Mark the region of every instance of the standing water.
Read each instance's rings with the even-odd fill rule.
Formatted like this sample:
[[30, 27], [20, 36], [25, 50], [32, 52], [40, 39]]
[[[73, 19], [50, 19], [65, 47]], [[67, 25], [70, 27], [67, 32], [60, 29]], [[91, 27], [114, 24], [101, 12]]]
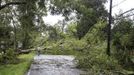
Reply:
[[84, 74], [84, 72], [80, 70], [75, 68], [76, 66], [75, 57], [73, 56], [57, 55], [38, 55], [40, 56], [35, 56], [34, 58], [34, 62], [33, 62], [27, 75], [81, 75], [83, 72]]

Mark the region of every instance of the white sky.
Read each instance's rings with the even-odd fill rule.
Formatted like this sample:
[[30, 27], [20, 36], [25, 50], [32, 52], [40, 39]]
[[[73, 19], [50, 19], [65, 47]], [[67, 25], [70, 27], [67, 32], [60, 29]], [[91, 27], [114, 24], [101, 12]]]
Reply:
[[49, 12], [48, 15], [45, 17], [43, 17], [44, 22], [47, 24], [53, 25], [57, 23], [59, 21], [64, 19], [65, 18], [61, 16], [63, 15], [51, 15]]
[[[118, 14], [121, 11], [123, 12], [129, 10], [129, 9], [134, 8], [134, 0], [113, 0], [113, 6], [119, 4], [119, 5], [113, 8], [113, 15]], [[53, 25], [56, 24], [59, 20], [63, 20], [65, 18], [60, 15], [55, 15], [55, 16], [52, 16], [52, 15], [48, 14], [48, 16], [47, 17], [43, 17], [44, 21], [47, 24]], [[109, 2], [105, 5], [106, 6], [106, 9], [109, 9]], [[109, 0], [110, 1], [110, 0]], [[122, 3], [121, 2], [122, 2]], [[121, 3], [121, 4], [120, 4]]]

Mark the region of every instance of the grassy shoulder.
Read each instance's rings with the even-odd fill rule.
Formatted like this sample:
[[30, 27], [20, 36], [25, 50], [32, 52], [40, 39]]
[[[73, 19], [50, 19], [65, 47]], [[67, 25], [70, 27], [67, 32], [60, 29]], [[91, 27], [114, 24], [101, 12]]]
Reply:
[[34, 53], [29, 53], [31, 54], [25, 54], [21, 55], [18, 57], [20, 60], [21, 61], [17, 64], [12, 64], [4, 65], [0, 65], [0, 75], [24, 75], [29, 68], [34, 55]]

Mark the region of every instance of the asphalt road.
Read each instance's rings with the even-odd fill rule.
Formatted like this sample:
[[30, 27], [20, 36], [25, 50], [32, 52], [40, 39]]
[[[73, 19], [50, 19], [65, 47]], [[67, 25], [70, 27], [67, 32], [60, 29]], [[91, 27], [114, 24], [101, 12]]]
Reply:
[[73, 56], [57, 55], [39, 55], [41, 56], [36, 56], [35, 55], [34, 60], [27, 75], [81, 75], [83, 73], [84, 75], [84, 72], [76, 68], [76, 61], [74, 59], [76, 58]]

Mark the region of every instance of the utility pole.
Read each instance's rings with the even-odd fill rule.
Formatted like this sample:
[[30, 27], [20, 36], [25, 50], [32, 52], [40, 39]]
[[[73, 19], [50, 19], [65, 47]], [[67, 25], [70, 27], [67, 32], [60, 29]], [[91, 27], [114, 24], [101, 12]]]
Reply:
[[111, 54], [110, 50], [111, 46], [111, 29], [112, 17], [112, 4], [113, 0], [110, 0], [110, 4], [109, 15], [109, 20], [108, 29], [108, 33], [106, 34], [108, 34], [107, 47], [107, 55], [110, 56]]

